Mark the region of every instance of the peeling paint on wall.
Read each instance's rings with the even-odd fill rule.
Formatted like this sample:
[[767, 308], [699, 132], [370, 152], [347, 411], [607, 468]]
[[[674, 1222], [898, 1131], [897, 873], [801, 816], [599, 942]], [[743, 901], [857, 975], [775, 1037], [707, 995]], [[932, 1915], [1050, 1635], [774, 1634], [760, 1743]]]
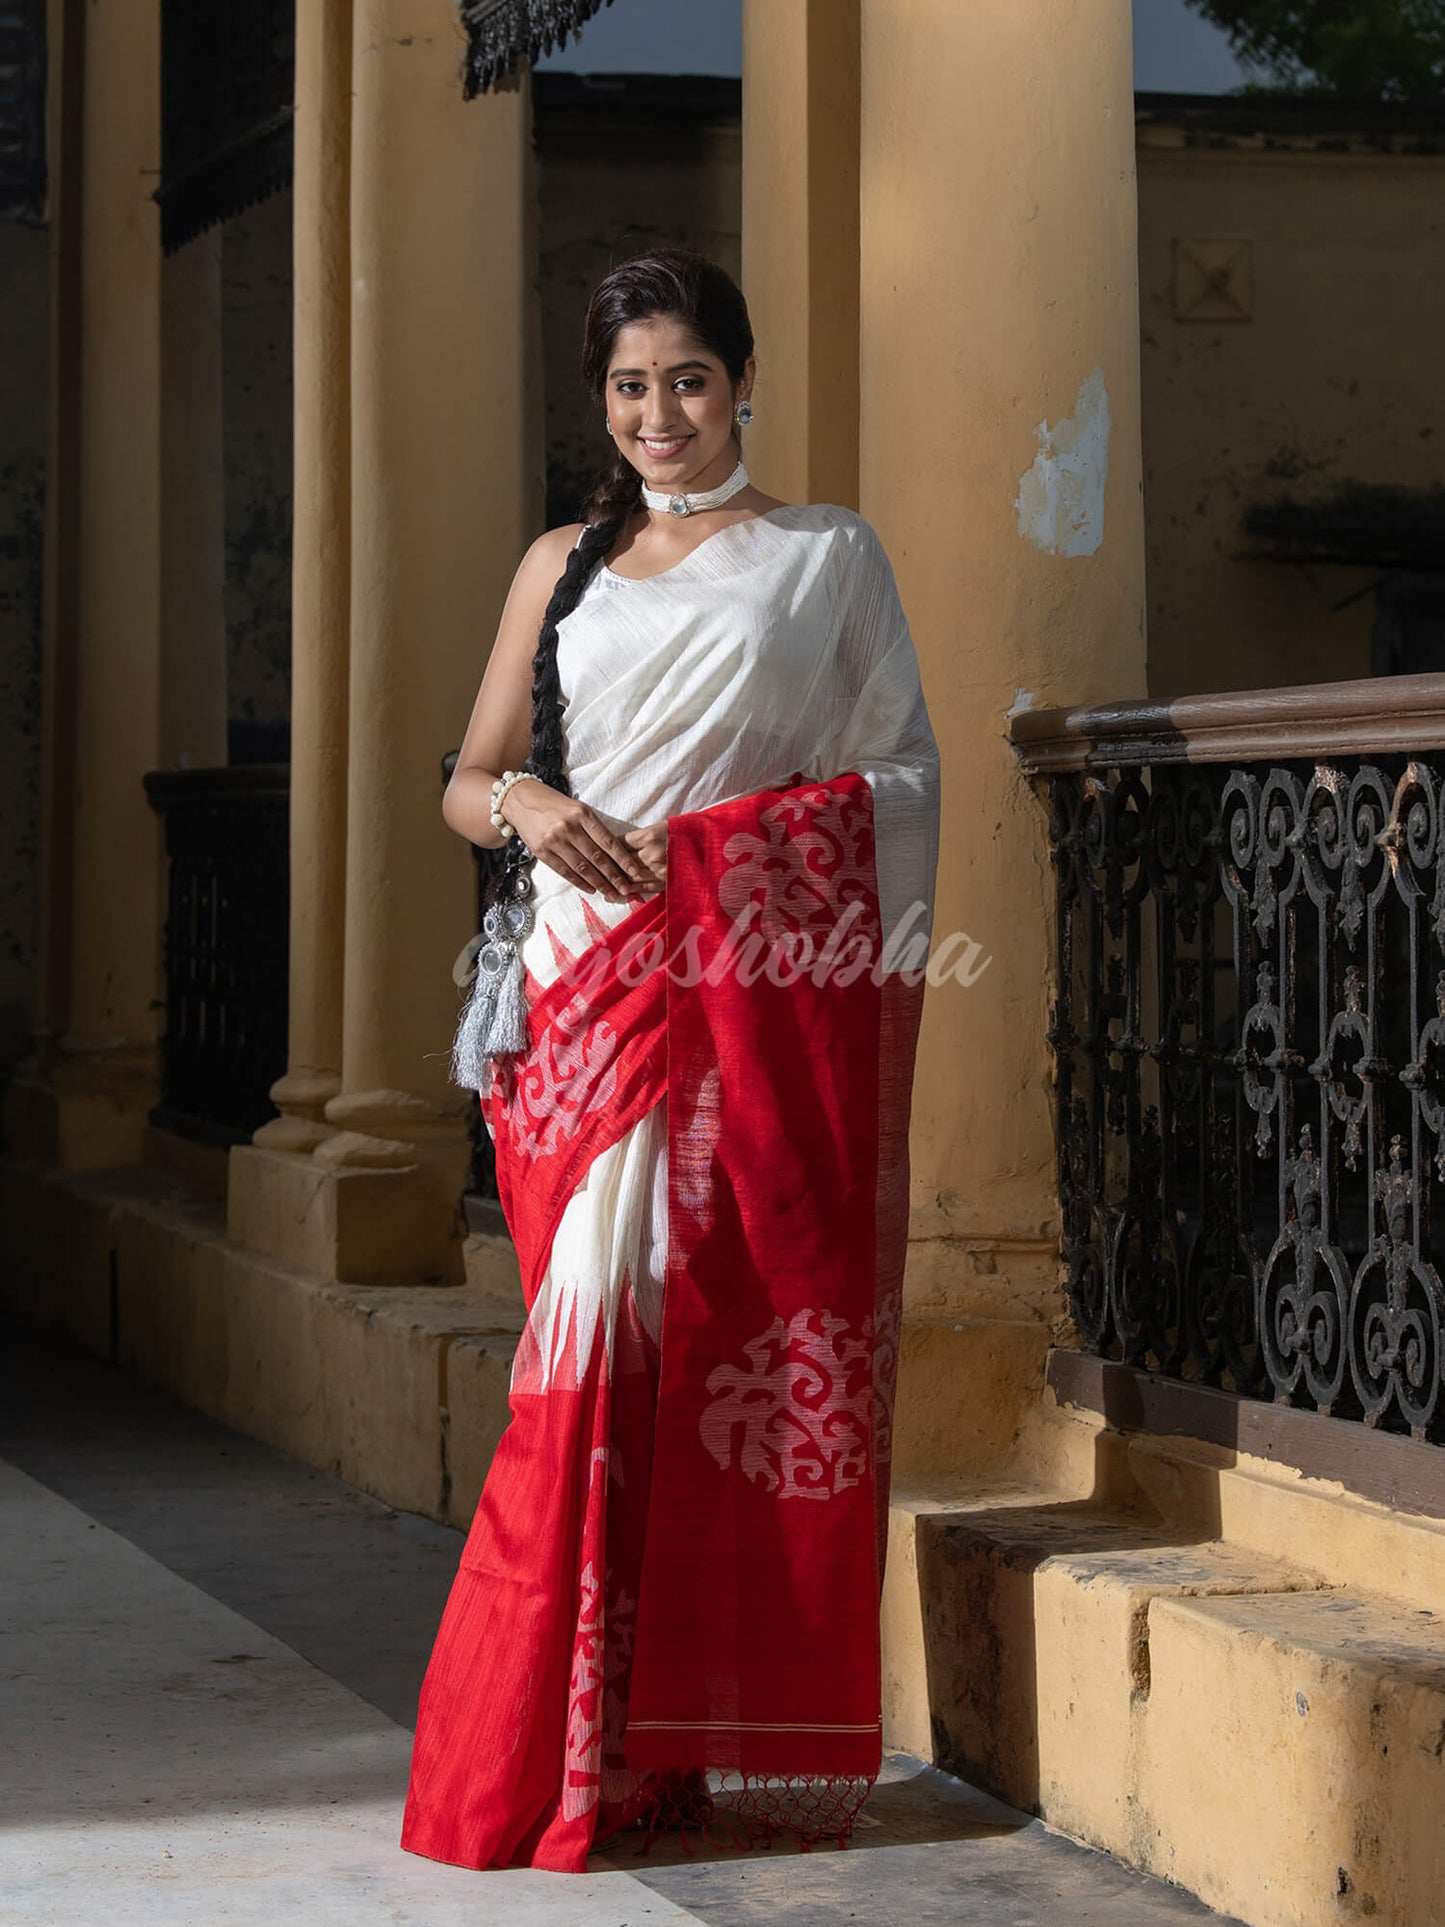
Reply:
[[1078, 390], [1074, 414], [1050, 426], [1045, 419], [1036, 430], [1040, 448], [1030, 469], [1022, 476], [1016, 503], [1020, 535], [1047, 553], [1071, 557], [1092, 555], [1099, 549], [1103, 536], [1110, 419], [1107, 393], [1102, 369], [1095, 368]]

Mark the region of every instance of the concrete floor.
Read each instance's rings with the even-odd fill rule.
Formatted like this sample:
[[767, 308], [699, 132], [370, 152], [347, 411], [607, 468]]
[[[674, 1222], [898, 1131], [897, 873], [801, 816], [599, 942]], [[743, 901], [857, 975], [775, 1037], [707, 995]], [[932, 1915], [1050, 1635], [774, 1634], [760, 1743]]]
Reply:
[[0, 1330], [0, 1734], [0, 1918], [19, 1927], [220, 1927], [220, 1923], [400, 1923], [407, 1927], [486, 1923], [650, 1927], [694, 1920], [720, 1927], [755, 1923], [988, 1923], [1006, 1927], [1133, 1927], [1222, 1919], [1188, 1896], [1051, 1834], [1038, 1823], [915, 1761], [892, 1757], [848, 1852], [683, 1855], [675, 1839], [597, 1856], [586, 1877], [441, 1868], [396, 1846], [417, 1688], [460, 1548], [459, 1534], [390, 1509], [154, 1394], [92, 1357], [5, 1327]]

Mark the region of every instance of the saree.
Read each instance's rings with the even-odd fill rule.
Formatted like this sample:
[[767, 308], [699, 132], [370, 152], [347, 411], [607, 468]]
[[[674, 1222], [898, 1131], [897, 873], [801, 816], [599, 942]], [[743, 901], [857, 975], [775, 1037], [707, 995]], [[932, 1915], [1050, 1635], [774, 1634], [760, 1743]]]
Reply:
[[[704, 542], [660, 597], [634, 598], [606, 583], [585, 597], [565, 656], [566, 728], [575, 789], [616, 822], [651, 820], [607, 768], [620, 705], [642, 735], [671, 704], [674, 786], [653, 787], [668, 825], [665, 887], [651, 897], [612, 905], [538, 870], [535, 926], [525, 943], [528, 1045], [518, 1057], [493, 1059], [482, 1108], [496, 1149], [499, 1197], [517, 1248], [528, 1318], [514, 1362], [510, 1408], [422, 1685], [402, 1846], [453, 1864], [583, 1870], [594, 1844], [636, 1820], [658, 1823], [679, 1805], [746, 1842], [785, 1827], [804, 1840], [845, 1838], [881, 1762], [878, 1614], [908, 1210], [908, 1120], [936, 861], [938, 761], [907, 629], [877, 536], [849, 510], [779, 510], [753, 543]], [[755, 713], [761, 659], [770, 678], [785, 654], [826, 701]], [[762, 716], [711, 768], [697, 754], [721, 693], [733, 716]], [[645, 695], [629, 696], [627, 659], [596, 660], [599, 634], [652, 662]], [[785, 775], [738, 789], [765, 755]], [[782, 609], [784, 627], [757, 621], [756, 606]], [[749, 647], [719, 649], [744, 628]]]

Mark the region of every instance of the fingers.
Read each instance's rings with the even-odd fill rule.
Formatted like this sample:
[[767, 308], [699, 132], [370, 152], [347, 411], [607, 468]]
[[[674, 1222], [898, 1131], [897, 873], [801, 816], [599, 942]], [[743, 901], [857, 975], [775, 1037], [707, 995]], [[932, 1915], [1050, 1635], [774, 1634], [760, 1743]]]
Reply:
[[618, 876], [593, 846], [585, 842], [554, 842], [550, 840], [536, 852], [553, 868], [589, 893], [599, 893], [608, 901], [622, 903], [635, 900], [641, 893], [641, 886]]
[[[544, 816], [542, 826], [529, 837], [525, 835], [532, 825], [524, 820], [523, 835], [534, 855], [578, 888], [603, 895], [607, 900], [622, 903], [653, 894], [665, 883], [665, 825], [627, 832], [625, 837], [615, 834], [592, 809], [576, 800], [556, 798], [557, 808], [544, 810], [534, 805], [527, 813]], [[629, 840], [635, 836], [659, 848], [638, 847]]]
[[592, 893], [597, 887], [594, 881], [577, 870], [571, 864], [554, 852], [539, 847], [534, 851], [534, 855], [566, 880], [582, 890]]
[[580, 826], [595, 848], [591, 860], [604, 868], [615, 884], [621, 887], [627, 882], [645, 883], [651, 880], [649, 865], [623, 838], [615, 834], [591, 811], [584, 808]]
[[664, 884], [666, 879], [667, 826], [665, 822], [648, 825], [625, 832], [625, 841], [641, 858], [648, 868], [650, 879], [655, 886]]

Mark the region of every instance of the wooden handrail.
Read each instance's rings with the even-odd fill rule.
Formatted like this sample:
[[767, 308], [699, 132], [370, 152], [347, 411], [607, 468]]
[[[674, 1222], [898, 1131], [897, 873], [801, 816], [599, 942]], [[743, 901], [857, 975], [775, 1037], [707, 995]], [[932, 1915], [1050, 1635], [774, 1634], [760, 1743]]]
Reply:
[[1009, 738], [1028, 774], [1047, 775], [1098, 767], [1124, 767], [1163, 763], [1211, 764], [1413, 752], [1445, 749], [1445, 673], [1426, 673], [1189, 696], [1168, 700], [1138, 699], [1019, 712], [1010, 719]]

